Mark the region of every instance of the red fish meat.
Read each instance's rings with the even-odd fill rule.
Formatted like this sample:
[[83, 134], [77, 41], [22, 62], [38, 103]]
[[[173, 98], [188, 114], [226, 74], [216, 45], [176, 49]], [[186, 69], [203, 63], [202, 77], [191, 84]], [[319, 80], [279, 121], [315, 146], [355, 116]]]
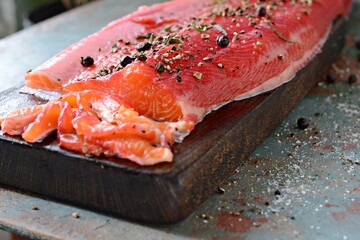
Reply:
[[[26, 75], [26, 85], [30, 88], [62, 93], [63, 97], [49, 101], [44, 105], [14, 111], [1, 119], [2, 132], [12, 135], [21, 135], [27, 142], [40, 142], [53, 131], [57, 131], [58, 141], [62, 147], [85, 154], [99, 156], [114, 156], [128, 159], [142, 165], [150, 165], [162, 162], [171, 162], [174, 157], [169, 147], [175, 142], [180, 142], [206, 114], [232, 101], [248, 98], [271, 90], [289, 81], [319, 52], [329, 33], [333, 20], [340, 16], [346, 16], [351, 6], [351, 0], [344, 0], [246, 1], [175, 0], [171, 2], [140, 9], [136, 12], [112, 23], [103, 29], [64, 50], [33, 71]], [[21, 127], [14, 125], [13, 122], [22, 122]]]

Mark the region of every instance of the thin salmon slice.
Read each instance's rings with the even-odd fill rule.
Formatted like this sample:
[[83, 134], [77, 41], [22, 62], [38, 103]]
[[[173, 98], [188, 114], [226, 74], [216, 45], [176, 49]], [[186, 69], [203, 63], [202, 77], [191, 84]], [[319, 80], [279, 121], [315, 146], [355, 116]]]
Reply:
[[[59, 145], [72, 151], [79, 152], [88, 156], [112, 156], [127, 158], [141, 165], [153, 164], [157, 162], [170, 162], [173, 156], [168, 145], [174, 143], [173, 127], [165, 123], [157, 122], [142, 116], [132, 109], [116, 96], [110, 94], [106, 95], [101, 92], [89, 90], [67, 94], [56, 100], [51, 101], [43, 105], [13, 111], [6, 116], [2, 123], [2, 131], [10, 135], [18, 135], [22, 134], [22, 138], [26, 141], [32, 143], [41, 142], [57, 129]], [[28, 118], [26, 126], [24, 124], [19, 126], [15, 124], [21, 122], [24, 117]]]
[[121, 137], [113, 139], [99, 140], [100, 139], [87, 138], [87, 142], [93, 143], [95, 145], [103, 147], [105, 149], [109, 150], [114, 154], [106, 154], [109, 155], [125, 159], [130, 159], [134, 162], [140, 165], [146, 166], [155, 164], [161, 162], [172, 162], [173, 158], [173, 154], [169, 148], [165, 147], [159, 147], [153, 146], [150, 142], [139, 137], [133, 136], [126, 137]]
[[86, 156], [91, 157], [95, 156], [98, 157], [102, 155], [110, 156], [108, 150], [104, 149], [98, 145], [92, 144], [87, 143], [84, 139], [84, 137], [76, 135], [77, 134], [67, 133], [58, 133], [58, 138], [59, 146], [65, 149], [67, 149], [71, 151], [80, 153]]
[[4, 117], [0, 119], [2, 131], [10, 135], [19, 135], [23, 134], [27, 127], [33, 122], [34, 122], [40, 112], [44, 109], [44, 105], [39, 105], [37, 106], [31, 106], [17, 110], [14, 111], [9, 113]]
[[[64, 50], [33, 71], [26, 75], [26, 85], [31, 88], [62, 93], [62, 97], [34, 109], [16, 110], [0, 120], [3, 132], [12, 135], [22, 134], [28, 142], [41, 141], [50, 131], [57, 130], [60, 146], [67, 149], [87, 155], [102, 156], [112, 156], [128, 159], [142, 165], [150, 165], [162, 162], [171, 162], [173, 157], [169, 146], [175, 142], [181, 142], [208, 113], [232, 101], [245, 99], [271, 90], [289, 81], [320, 51], [330, 31], [333, 20], [340, 16], [346, 16], [351, 6], [352, 0], [285, 1], [281, 0], [269, 1], [250, 1], [177, 0], [140, 9], [136, 12], [112, 23], [98, 32], [86, 38]], [[22, 117], [26, 119], [19, 127], [9, 124], [10, 119], [20, 122]], [[50, 123], [47, 128], [45, 123]]]
[[37, 116], [35, 120], [30, 124], [28, 126], [24, 132], [23, 131], [22, 138], [26, 141], [32, 143], [41, 142], [53, 132], [57, 129], [58, 121], [63, 104], [62, 102], [53, 103], [47, 104]]

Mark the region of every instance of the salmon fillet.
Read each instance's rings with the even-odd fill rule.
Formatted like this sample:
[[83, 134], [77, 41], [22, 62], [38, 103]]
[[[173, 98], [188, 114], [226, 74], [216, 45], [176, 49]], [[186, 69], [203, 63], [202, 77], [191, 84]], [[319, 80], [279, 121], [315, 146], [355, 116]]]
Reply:
[[64, 50], [25, 76], [26, 85], [30, 88], [61, 93], [62, 97], [54, 99], [43, 105], [14, 111], [0, 119], [2, 131], [10, 135], [21, 135], [27, 142], [40, 142], [56, 130], [60, 147], [91, 156], [109, 156], [128, 159], [141, 165], [151, 165], [162, 162], [172, 162], [173, 156], [170, 147], [174, 142], [181, 142], [208, 113], [232, 101], [245, 99], [271, 90], [289, 81], [319, 52], [329, 33], [333, 20], [339, 16], [346, 16], [351, 6], [351, 0], [246, 1], [230, 0], [176, 0], [170, 2], [141, 8], [136, 12], [113, 22], [101, 30]]

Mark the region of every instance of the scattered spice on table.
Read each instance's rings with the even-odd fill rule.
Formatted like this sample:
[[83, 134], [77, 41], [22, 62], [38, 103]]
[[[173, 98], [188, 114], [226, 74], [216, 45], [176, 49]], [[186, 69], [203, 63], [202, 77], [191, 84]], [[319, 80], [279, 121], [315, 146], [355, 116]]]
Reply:
[[335, 74], [332, 73], [328, 73], [330, 74], [327, 74], [326, 78], [326, 82], [330, 84], [332, 84], [336, 82], [336, 78]]
[[34, 210], [36, 211], [40, 209], [35, 205], [32, 205], [31, 209], [32, 207], [32, 210]]
[[220, 187], [219, 186], [217, 190], [219, 194], [224, 194], [225, 193], [225, 189]]
[[353, 84], [357, 82], [357, 78], [355, 74], [351, 74], [350, 76], [349, 74], [348, 81], [349, 84]]
[[81, 57], [81, 61], [80, 61], [82, 66], [87, 67], [91, 67], [94, 63], [94, 59], [92, 57], [88, 56], [83, 56], [85, 57]]
[[76, 218], [80, 218], [80, 216], [77, 212], [73, 212], [72, 215], [72, 217], [78, 219]]
[[305, 118], [299, 118], [297, 121], [297, 125], [299, 129], [303, 130], [308, 128], [309, 126], [309, 120]]

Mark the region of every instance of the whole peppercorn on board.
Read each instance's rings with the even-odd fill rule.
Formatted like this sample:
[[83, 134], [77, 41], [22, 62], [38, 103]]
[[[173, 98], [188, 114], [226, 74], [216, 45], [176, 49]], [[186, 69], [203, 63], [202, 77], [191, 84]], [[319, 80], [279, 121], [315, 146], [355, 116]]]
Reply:
[[[335, 30], [330, 36], [327, 43], [323, 49], [323, 53], [314, 58], [306, 67], [297, 74], [295, 79], [267, 94], [239, 102], [232, 103], [208, 115], [181, 144], [174, 145], [173, 150], [175, 155], [173, 164], [162, 164], [144, 168], [126, 161], [113, 161], [109, 159], [96, 159], [74, 154], [57, 147], [57, 143], [53, 143], [51, 138], [40, 144], [31, 145], [12, 137], [2, 136], [1, 150], [4, 154], [3, 163], [6, 167], [1, 170], [14, 169], [18, 166], [26, 170], [31, 177], [23, 175], [21, 171], [16, 174], [10, 171], [4, 173], [0, 179], [2, 183], [79, 205], [117, 214], [139, 220], [161, 222], [171, 222], [185, 217], [208, 196], [221, 181], [224, 175], [244, 157], [256, 147], [277, 125], [281, 120], [301, 99], [316, 81], [316, 76], [329, 66], [336, 56], [335, 52], [341, 49], [343, 32], [342, 21], [338, 21]], [[3, 93], [1, 101], [4, 113], [15, 107], [17, 108], [41, 101], [31, 96], [17, 94], [19, 89], [12, 89]], [[42, 179], [55, 179], [44, 184]], [[61, 183], [61, 187], [54, 187], [54, 182]], [[79, 194], [78, 188], [88, 190]], [[14, 149], [18, 152], [16, 157], [13, 153]], [[59, 171], [54, 175], [55, 170]]]

